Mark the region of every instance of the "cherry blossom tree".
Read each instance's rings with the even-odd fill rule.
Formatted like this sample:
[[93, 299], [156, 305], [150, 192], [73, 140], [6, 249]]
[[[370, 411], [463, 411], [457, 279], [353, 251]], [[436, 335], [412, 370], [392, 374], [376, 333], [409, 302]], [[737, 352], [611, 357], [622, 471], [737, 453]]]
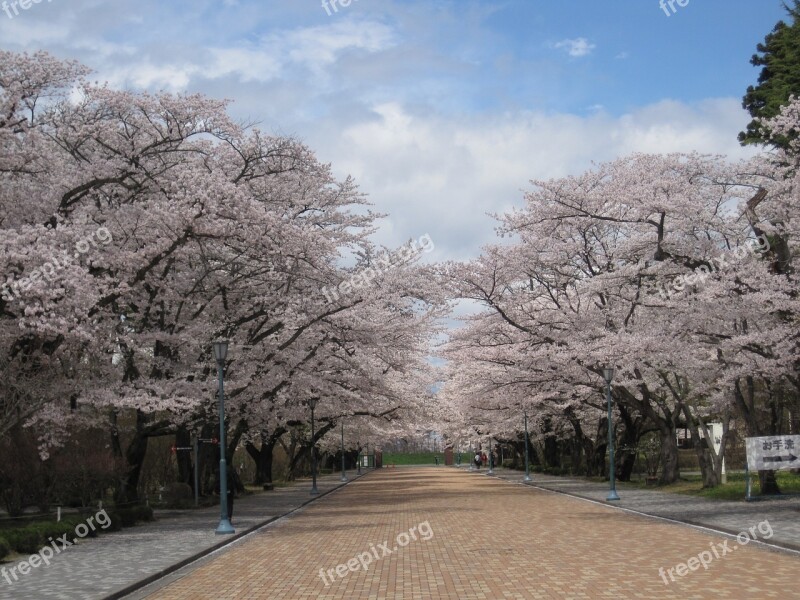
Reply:
[[[305, 424], [305, 401], [314, 394], [325, 399], [321, 437], [344, 415], [368, 415], [384, 421], [413, 412], [416, 383], [425, 388], [427, 341], [435, 330], [436, 301], [411, 253], [385, 273], [377, 271], [332, 303], [323, 292], [367, 266], [376, 250], [369, 241], [376, 218], [351, 178], [339, 182], [302, 142], [239, 126], [227, 116], [227, 103], [197, 95], [150, 94], [116, 90], [83, 81], [87, 69], [40, 54], [31, 57], [6, 53], [0, 71], [3, 114], [0, 130], [3, 232], [0, 259], [6, 278], [0, 301], [0, 373], [6, 382], [0, 433], [23, 423], [38, 430], [44, 449], [65, 440], [72, 424], [107, 423], [116, 455], [128, 464], [116, 494], [119, 501], [136, 501], [141, 470], [151, 437], [212, 432], [215, 425], [216, 374], [210, 352], [212, 340], [225, 337], [233, 344], [227, 369], [229, 455], [242, 440], [258, 459], [266, 441], [269, 450], [285, 431]], [[354, 257], [357, 263], [349, 269], [341, 266]], [[131, 422], [131, 435], [120, 433]]]
[[[449, 380], [464, 399], [484, 396], [484, 403], [509, 406], [535, 396], [563, 421], [558, 427], [584, 440], [584, 430], [598, 431], [594, 443], [582, 444], [590, 464], [602, 431], [602, 367], [616, 366], [613, 393], [623, 431], [618, 435], [623, 449], [634, 449], [640, 436], [651, 428], [659, 433], [663, 484], [678, 479], [676, 428], [679, 423], [692, 429], [707, 485], [715, 485], [722, 458], [698, 441], [711, 415], [728, 423], [739, 368], [754, 376], [756, 356], [741, 364], [756, 327], [765, 336], [762, 350], [777, 339], [785, 327], [776, 320], [778, 308], [790, 305], [791, 286], [775, 280], [762, 250], [769, 245], [745, 217], [756, 187], [741, 165], [731, 165], [718, 156], [678, 155], [635, 155], [601, 165], [582, 175], [535, 183], [524, 209], [500, 216], [499, 235], [512, 238], [512, 243], [486, 248], [482, 257], [470, 263], [441, 269], [454, 297], [471, 300], [487, 307], [464, 334], [455, 335], [444, 353], [454, 365]], [[783, 363], [771, 361], [772, 376], [788, 372], [797, 351], [787, 349]], [[623, 478], [632, 469], [635, 452], [620, 453]]]

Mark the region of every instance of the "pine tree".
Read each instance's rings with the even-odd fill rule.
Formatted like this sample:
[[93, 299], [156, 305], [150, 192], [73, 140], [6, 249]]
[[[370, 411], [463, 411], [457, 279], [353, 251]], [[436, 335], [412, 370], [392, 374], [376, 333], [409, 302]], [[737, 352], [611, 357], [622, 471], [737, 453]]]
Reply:
[[749, 86], [743, 100], [743, 106], [754, 119], [739, 136], [739, 140], [743, 145], [752, 144], [767, 144], [784, 148], [788, 148], [788, 139], [782, 138], [773, 139], [759, 120], [772, 118], [780, 113], [780, 108], [789, 102], [791, 95], [800, 96], [800, 0], [794, 0], [794, 7], [784, 5], [792, 21], [791, 25], [783, 21], [778, 22], [772, 32], [765, 37], [765, 42], [757, 45], [757, 54], [752, 55], [751, 62], [752, 66], [763, 67], [756, 86]]

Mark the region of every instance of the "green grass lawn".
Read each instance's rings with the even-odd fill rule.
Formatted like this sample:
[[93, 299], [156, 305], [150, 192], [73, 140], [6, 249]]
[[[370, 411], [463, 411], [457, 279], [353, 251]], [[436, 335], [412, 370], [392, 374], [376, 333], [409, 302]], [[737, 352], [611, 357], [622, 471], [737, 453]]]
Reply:
[[[713, 488], [703, 489], [701, 475], [690, 475], [682, 477], [680, 481], [666, 486], [647, 487], [647, 489], [698, 496], [716, 500], [743, 501], [745, 496], [745, 477], [743, 473], [733, 473], [728, 475], [727, 483]], [[784, 471], [777, 473], [778, 484], [783, 494], [800, 494], [800, 476]], [[758, 476], [752, 476], [752, 497], [760, 496], [760, 488]], [[644, 481], [620, 484], [625, 487], [646, 488]]]
[[[441, 452], [419, 452], [415, 453], [383, 453], [383, 466], [396, 465], [435, 465], [435, 457], [438, 457], [440, 466], [444, 464], [444, 454]], [[462, 455], [462, 463], [465, 460], [466, 454]]]

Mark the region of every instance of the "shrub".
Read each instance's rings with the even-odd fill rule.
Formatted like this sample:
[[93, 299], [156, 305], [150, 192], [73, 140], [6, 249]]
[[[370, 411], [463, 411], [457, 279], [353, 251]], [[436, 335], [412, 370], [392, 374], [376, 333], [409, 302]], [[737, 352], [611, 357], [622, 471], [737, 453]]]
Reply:
[[[136, 523], [141, 521], [146, 522], [154, 520], [154, 515], [151, 507], [143, 505], [135, 505], [116, 509], [115, 512], [118, 520], [122, 527], [133, 527]], [[112, 516], [112, 523], [114, 520]]]
[[4, 537], [0, 537], [0, 560], [6, 557], [11, 551], [11, 547], [8, 541]]
[[9, 530], [4, 533], [4, 536], [13, 550], [21, 554], [31, 554], [36, 552], [44, 545], [41, 538], [39, 531], [32, 526], [28, 526], [23, 528]]
[[154, 513], [152, 507], [143, 505], [135, 507], [137, 514], [137, 519], [144, 522], [150, 522], [155, 520]]
[[107, 512], [109, 519], [109, 525], [103, 531], [109, 532], [113, 532], [121, 530], [123, 526], [122, 518], [120, 516], [117, 510], [108, 510]]
[[128, 507], [124, 508], [121, 508], [116, 511], [118, 515], [122, 526], [126, 528], [134, 526], [137, 520], [136, 516], [135, 507]]
[[166, 486], [165, 495], [165, 499], [168, 507], [173, 508], [187, 508], [192, 506], [193, 498], [193, 492], [192, 487], [184, 483], [171, 483]]

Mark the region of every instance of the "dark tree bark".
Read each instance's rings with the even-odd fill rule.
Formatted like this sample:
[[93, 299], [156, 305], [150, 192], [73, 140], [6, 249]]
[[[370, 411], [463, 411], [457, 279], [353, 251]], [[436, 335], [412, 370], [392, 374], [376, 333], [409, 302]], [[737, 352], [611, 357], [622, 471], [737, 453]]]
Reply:
[[[764, 427], [756, 409], [756, 400], [755, 381], [753, 377], [738, 378], [734, 387], [734, 396], [738, 410], [745, 422], [745, 429], [749, 437], [758, 437], [771, 434], [775, 431], [772, 422], [769, 427]], [[765, 495], [777, 495], [781, 493], [774, 471], [758, 471], [761, 488], [761, 493]], [[774, 421], [774, 411], [771, 411], [772, 420]]]
[[642, 427], [643, 419], [640, 417], [634, 417], [624, 404], [619, 404], [618, 407], [623, 427], [621, 427], [621, 436], [619, 430], [617, 435], [618, 441], [619, 451], [616, 455], [616, 473], [618, 481], [630, 481], [636, 461], [637, 447], [642, 434]]
[[[193, 486], [193, 453], [185, 451], [177, 451], [176, 456], [178, 471], [178, 482]], [[188, 430], [182, 426], [177, 431], [175, 437], [175, 445], [178, 447], [190, 447], [192, 444], [191, 436]]]
[[247, 452], [254, 461], [256, 466], [254, 484], [258, 485], [269, 484], [273, 483], [273, 454], [275, 446], [279, 440], [286, 432], [285, 428], [280, 428], [270, 434], [263, 430], [260, 432], [261, 444], [259, 449], [250, 441], [246, 445]]
[[587, 459], [587, 476], [598, 476], [602, 475], [607, 478], [610, 476], [607, 470], [605, 462], [605, 458], [608, 446], [607, 441], [607, 418], [604, 416], [599, 419], [595, 439], [593, 443], [585, 448]]

